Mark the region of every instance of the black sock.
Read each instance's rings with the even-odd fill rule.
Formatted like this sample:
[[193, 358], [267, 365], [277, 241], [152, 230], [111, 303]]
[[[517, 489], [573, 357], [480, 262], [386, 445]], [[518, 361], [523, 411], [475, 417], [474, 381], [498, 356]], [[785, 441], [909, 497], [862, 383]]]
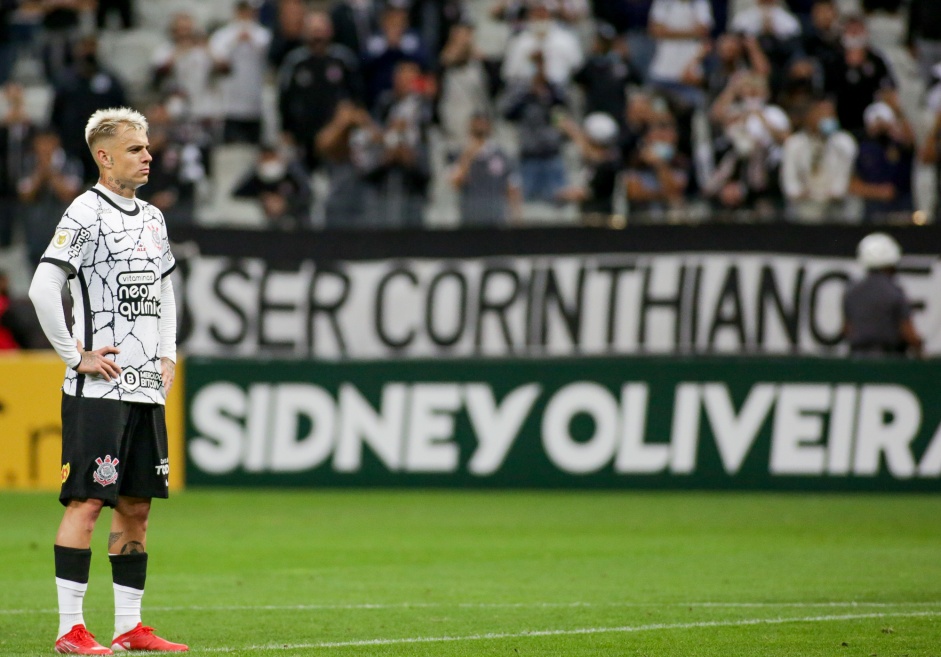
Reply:
[[113, 580], [114, 584], [140, 590], [144, 590], [146, 575], [148, 554], [143, 553], [115, 555], [108, 555], [111, 563]]
[[55, 564], [55, 574], [56, 578], [84, 584], [88, 583], [91, 558], [91, 550], [66, 547], [54, 544]]

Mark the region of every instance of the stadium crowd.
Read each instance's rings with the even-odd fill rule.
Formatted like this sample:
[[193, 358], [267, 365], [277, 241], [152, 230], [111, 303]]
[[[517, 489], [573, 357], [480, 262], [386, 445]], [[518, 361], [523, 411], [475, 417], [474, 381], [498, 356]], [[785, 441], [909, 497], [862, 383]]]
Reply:
[[[244, 144], [254, 161], [223, 194], [255, 201], [268, 226], [289, 230], [317, 227], [421, 227], [433, 195], [450, 189], [460, 226], [516, 225], [535, 214], [567, 210], [584, 223], [622, 225], [627, 221], [668, 221], [697, 214], [717, 220], [910, 222], [927, 220], [915, 212], [912, 189], [914, 164], [941, 161], [941, 4], [934, 0], [865, 0], [853, 14], [838, 0], [464, 0], [246, 0], [231, 2], [230, 20], [210, 26], [186, 10], [164, 17], [167, 37], [150, 52], [147, 83], [121, 79], [121, 63], [102, 57], [99, 36], [131, 28], [140, 9], [128, 0], [0, 0], [0, 76], [6, 108], [0, 123], [0, 248], [23, 234], [31, 261], [37, 261], [63, 209], [97, 172], [82, 137], [86, 118], [97, 108], [128, 104], [146, 110], [154, 159], [150, 181], [139, 195], [163, 209], [170, 225], [192, 222], [219, 177], [213, 151]], [[883, 53], [872, 44], [864, 11], [908, 11], [907, 45], [916, 60], [933, 119], [921, 141], [902, 107], [897, 77]], [[25, 58], [41, 63], [41, 83], [52, 89], [47, 113], [27, 112], [19, 71]], [[504, 48], [486, 55], [480, 47], [480, 17], [503, 24], [509, 35]], [[266, 88], [274, 96], [273, 111], [266, 111]]]

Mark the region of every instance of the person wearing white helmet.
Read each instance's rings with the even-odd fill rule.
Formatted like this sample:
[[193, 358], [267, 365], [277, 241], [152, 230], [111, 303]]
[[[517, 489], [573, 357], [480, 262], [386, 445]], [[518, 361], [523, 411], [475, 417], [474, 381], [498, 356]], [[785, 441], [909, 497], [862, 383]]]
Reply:
[[853, 356], [903, 356], [909, 353], [916, 357], [922, 354], [923, 341], [912, 321], [912, 307], [904, 291], [894, 278], [902, 253], [899, 245], [889, 234], [878, 232], [866, 236], [859, 244], [857, 250], [857, 260], [866, 271], [866, 276], [848, 287], [843, 298], [844, 334]]

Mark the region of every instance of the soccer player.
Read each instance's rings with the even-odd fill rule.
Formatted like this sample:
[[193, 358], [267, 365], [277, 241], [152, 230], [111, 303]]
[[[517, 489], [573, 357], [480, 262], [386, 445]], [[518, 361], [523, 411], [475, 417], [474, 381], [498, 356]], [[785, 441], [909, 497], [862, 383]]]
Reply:
[[[60, 501], [66, 508], [53, 545], [60, 620], [55, 651], [96, 656], [124, 650], [185, 651], [187, 646], [156, 637], [153, 628], [142, 626], [140, 613], [147, 568], [146, 531], [152, 497], [168, 498], [168, 462], [164, 403], [174, 378], [176, 351], [175, 301], [169, 275], [174, 267], [164, 219], [159, 209], [135, 198], [136, 189], [148, 181], [150, 161], [147, 119], [132, 109], [118, 108], [95, 111], [88, 121], [84, 135], [101, 174], [97, 184], [74, 200], [63, 216], [33, 278], [29, 293], [45, 334], [67, 366], [61, 407], [63, 432]], [[84, 624], [82, 605], [89, 575], [92, 531], [104, 505], [113, 508], [108, 548], [112, 569], [115, 604], [115, 630], [110, 649], [97, 643]], [[71, 333], [61, 304], [61, 291], [67, 281], [73, 304]]]

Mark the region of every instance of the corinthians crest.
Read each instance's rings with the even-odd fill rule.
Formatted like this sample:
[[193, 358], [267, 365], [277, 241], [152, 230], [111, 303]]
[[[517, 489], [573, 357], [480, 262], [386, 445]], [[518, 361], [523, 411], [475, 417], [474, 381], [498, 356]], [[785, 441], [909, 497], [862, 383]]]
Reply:
[[119, 462], [118, 458], [112, 459], [111, 455], [107, 455], [103, 458], [95, 458], [99, 468], [92, 474], [95, 481], [104, 487], [115, 483], [118, 477], [117, 466]]

